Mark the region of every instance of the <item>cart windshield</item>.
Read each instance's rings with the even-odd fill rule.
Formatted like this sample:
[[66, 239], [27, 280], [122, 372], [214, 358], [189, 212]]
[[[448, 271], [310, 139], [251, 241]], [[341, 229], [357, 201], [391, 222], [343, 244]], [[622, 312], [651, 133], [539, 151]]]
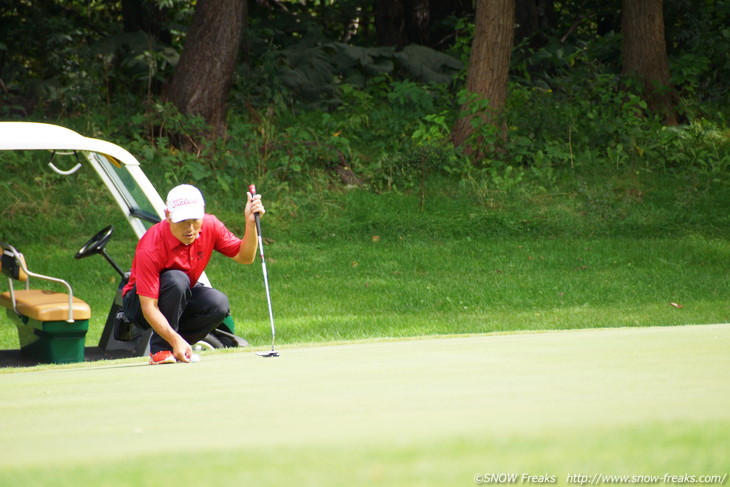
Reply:
[[153, 224], [159, 222], [160, 218], [153, 204], [148, 195], [135, 178], [129, 168], [138, 168], [138, 166], [127, 166], [121, 164], [110, 156], [92, 152], [91, 156], [95, 159], [99, 166], [114, 188], [116, 194], [124, 203], [128, 210], [128, 215], [143, 221], [144, 226], [148, 228]]

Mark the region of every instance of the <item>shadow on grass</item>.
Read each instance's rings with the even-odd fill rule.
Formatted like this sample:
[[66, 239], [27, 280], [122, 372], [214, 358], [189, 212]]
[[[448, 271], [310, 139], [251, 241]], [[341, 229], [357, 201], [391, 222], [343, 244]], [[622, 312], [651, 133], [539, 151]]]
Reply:
[[[31, 358], [22, 353], [20, 349], [11, 349], [9, 350], [0, 350], [0, 368], [11, 367], [19, 368], [32, 367], [40, 365], [50, 365]], [[136, 356], [133, 352], [122, 350], [107, 351], [97, 347], [86, 347], [84, 354], [85, 362], [92, 362], [104, 360], [113, 360], [131, 358]], [[148, 364], [145, 360], [144, 365]]]

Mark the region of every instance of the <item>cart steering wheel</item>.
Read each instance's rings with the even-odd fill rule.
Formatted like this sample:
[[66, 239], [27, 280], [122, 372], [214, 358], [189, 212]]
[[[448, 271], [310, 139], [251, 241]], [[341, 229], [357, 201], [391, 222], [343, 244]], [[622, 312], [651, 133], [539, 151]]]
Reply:
[[80, 259], [93, 255], [103, 253], [104, 247], [111, 237], [114, 229], [113, 225], [110, 225], [97, 233], [76, 253], [75, 258]]

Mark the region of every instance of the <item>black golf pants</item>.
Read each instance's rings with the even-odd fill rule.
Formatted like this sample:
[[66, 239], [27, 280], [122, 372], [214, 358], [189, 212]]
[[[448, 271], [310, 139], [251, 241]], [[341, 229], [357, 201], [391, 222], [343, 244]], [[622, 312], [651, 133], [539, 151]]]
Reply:
[[[158, 300], [159, 309], [167, 319], [171, 327], [176, 330], [191, 346], [202, 339], [212, 330], [229, 314], [230, 308], [227, 296], [218, 290], [199, 284], [190, 289], [188, 276], [184, 272], [177, 270], [169, 270], [160, 273], [160, 292]], [[124, 297], [123, 302], [124, 313], [129, 320], [146, 329], [151, 327], [144, 317], [135, 285]], [[156, 333], [153, 333], [150, 342], [150, 353], [154, 354], [162, 350], [172, 350], [172, 346]]]

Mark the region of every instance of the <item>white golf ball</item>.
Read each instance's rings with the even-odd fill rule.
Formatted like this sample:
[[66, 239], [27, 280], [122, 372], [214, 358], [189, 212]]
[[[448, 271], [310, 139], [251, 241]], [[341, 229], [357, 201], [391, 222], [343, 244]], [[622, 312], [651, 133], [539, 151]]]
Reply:
[[198, 354], [193, 353], [190, 358], [190, 362], [192, 363], [196, 363], [200, 361], [200, 355]]

